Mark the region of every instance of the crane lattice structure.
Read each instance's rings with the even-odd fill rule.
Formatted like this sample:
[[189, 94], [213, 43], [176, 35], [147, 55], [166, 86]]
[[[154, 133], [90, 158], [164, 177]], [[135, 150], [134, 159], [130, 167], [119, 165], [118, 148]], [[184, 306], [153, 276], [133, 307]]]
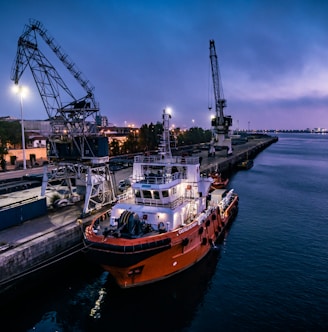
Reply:
[[215, 153], [215, 146], [224, 146], [228, 148], [227, 153], [228, 155], [232, 154], [231, 138], [229, 137], [230, 129], [229, 129], [232, 124], [232, 120], [231, 116], [225, 116], [223, 110], [227, 106], [226, 99], [224, 98], [222, 85], [221, 81], [220, 74], [214, 40], [210, 40], [210, 59], [212, 74], [212, 78], [215, 101], [215, 116], [211, 122], [213, 134], [212, 140], [210, 146], [209, 155], [214, 157]]
[[[30, 69], [50, 122], [51, 131], [48, 135], [47, 146], [47, 153], [49, 160], [57, 166], [50, 176], [48, 171], [45, 167], [41, 195], [44, 196], [53, 193], [63, 186], [67, 186], [66, 197], [71, 202], [79, 201], [83, 196], [85, 201], [83, 212], [86, 214], [116, 200], [115, 191], [115, 181], [109, 169], [108, 160], [108, 138], [100, 135], [96, 124], [99, 117], [99, 108], [94, 96], [94, 88], [60, 46], [39, 21], [30, 19], [18, 41], [17, 53], [12, 69], [11, 78], [17, 85], [26, 68]], [[42, 40], [53, 52], [74, 78], [84, 91], [84, 96], [76, 98], [55, 68], [42, 52], [39, 45]]]

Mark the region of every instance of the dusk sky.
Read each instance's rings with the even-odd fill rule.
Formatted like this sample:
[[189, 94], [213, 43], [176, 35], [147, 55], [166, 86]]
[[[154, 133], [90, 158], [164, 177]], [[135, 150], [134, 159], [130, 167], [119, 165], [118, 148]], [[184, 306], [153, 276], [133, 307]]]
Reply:
[[[54, 1], [38, 0], [10, 0], [0, 2], [0, 31], [2, 43], [0, 53], [0, 95], [1, 101], [0, 116], [20, 117], [19, 96], [12, 94], [11, 68], [16, 55], [18, 39], [30, 18], [40, 21], [95, 88], [95, 97], [100, 106], [101, 115], [107, 116], [110, 123], [120, 126], [127, 124], [139, 125], [159, 122], [163, 108], [171, 107], [173, 111], [172, 123], [177, 127], [188, 128], [195, 126], [210, 129], [210, 118], [214, 111], [208, 111], [208, 105], [214, 105], [214, 94], [212, 90], [209, 51], [209, 40], [214, 39], [217, 53], [223, 90], [227, 103], [224, 113], [233, 117], [233, 129], [301, 129], [319, 127], [328, 129], [328, 0], [147, 0], [58, 0]], [[23, 100], [24, 119], [47, 119], [47, 114], [29, 69], [26, 69], [19, 83], [29, 87], [29, 95]], [[58, 59], [52, 63], [72, 91], [81, 88]], [[49, 46], [40, 43], [39, 47], [46, 57], [56, 60]], [[79, 97], [85, 96], [82, 90]]]

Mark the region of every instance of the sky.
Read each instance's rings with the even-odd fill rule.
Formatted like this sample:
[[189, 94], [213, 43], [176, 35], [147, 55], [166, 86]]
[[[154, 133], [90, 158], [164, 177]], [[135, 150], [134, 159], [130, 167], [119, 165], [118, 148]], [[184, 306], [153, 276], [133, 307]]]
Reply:
[[[17, 50], [17, 42], [30, 18], [39, 21], [95, 88], [95, 97], [100, 107], [100, 113], [116, 126], [132, 125], [139, 126], [160, 121], [163, 109], [170, 107], [172, 111], [172, 125], [186, 129], [194, 126], [210, 129], [210, 119], [214, 114], [214, 103], [209, 52], [209, 40], [214, 39], [218, 59], [223, 96], [228, 102], [223, 114], [232, 116], [233, 124], [232, 129], [287, 129], [328, 128], [328, 0], [95, 0], [91, 1], [81, 0], [5, 0], [0, 3], [0, 33], [1, 37], [0, 62], [0, 116], [20, 117], [20, 98], [12, 92], [11, 71]], [[27, 67], [20, 80], [20, 84], [28, 87], [29, 94], [23, 100], [23, 119], [39, 120], [46, 119], [47, 115], [31, 73]], [[56, 57], [48, 46], [39, 42], [39, 48], [46, 57], [52, 60], [53, 65], [72, 91], [85, 95], [79, 84]]]

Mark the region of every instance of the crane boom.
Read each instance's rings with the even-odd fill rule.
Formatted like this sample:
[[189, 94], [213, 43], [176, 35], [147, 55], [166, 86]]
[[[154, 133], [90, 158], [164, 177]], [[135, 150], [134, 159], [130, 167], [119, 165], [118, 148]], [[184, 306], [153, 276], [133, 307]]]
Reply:
[[[48, 135], [47, 150], [48, 159], [58, 166], [52, 171], [50, 179], [46, 168], [44, 169], [43, 182], [40, 196], [44, 196], [57, 190], [58, 194], [63, 191], [62, 187], [67, 186], [69, 200], [74, 203], [84, 198], [85, 202], [83, 210], [84, 215], [111, 203], [116, 200], [115, 181], [107, 163], [109, 158], [108, 154], [109, 150], [107, 137], [100, 135], [97, 125], [97, 117], [99, 113], [99, 108], [94, 97], [94, 88], [74, 63], [39, 21], [30, 19], [18, 41], [17, 52], [11, 72], [11, 78], [17, 85], [28, 66], [31, 71], [50, 122], [51, 131]], [[40, 49], [39, 39], [44, 42], [54, 53], [82, 88], [84, 96], [76, 97], [51, 63]], [[75, 191], [72, 189], [75, 184]]]
[[[29, 67], [31, 71], [50, 121], [52, 132], [49, 136], [50, 149], [48, 155], [50, 159], [64, 159], [71, 158], [79, 160], [92, 159], [99, 157], [104, 157], [108, 158], [108, 151], [105, 146], [105, 137], [103, 137], [103, 151], [99, 154], [98, 147], [100, 138], [96, 126], [89, 121], [91, 117], [95, 121], [99, 113], [99, 109], [94, 97], [94, 88], [74, 63], [38, 20], [30, 19], [29, 24], [25, 25], [24, 31], [18, 40], [17, 54], [12, 69], [11, 78], [17, 85], [26, 68]], [[39, 35], [50, 48], [73, 76], [85, 92], [85, 96], [76, 98], [55, 68], [42, 52], [39, 43], [38, 37]], [[93, 144], [95, 136], [97, 140], [97, 144]], [[87, 138], [93, 136], [93, 141]]]
[[223, 90], [220, 75], [217, 57], [214, 40], [210, 40], [210, 55], [212, 74], [213, 85], [215, 101], [215, 106], [216, 116], [218, 120], [217, 126], [218, 125], [222, 126], [224, 123], [224, 119], [223, 108], [226, 107], [226, 101], [223, 96]]
[[223, 91], [219, 68], [217, 56], [215, 46], [214, 40], [210, 40], [210, 59], [212, 74], [212, 78], [213, 86], [215, 101], [215, 116], [216, 117], [212, 118], [211, 124], [213, 128], [213, 138], [211, 144], [209, 155], [215, 155], [215, 150], [214, 143], [217, 142], [216, 146], [226, 146], [228, 149], [228, 154], [232, 153], [231, 143], [231, 139], [226, 137], [229, 133], [229, 128], [232, 124], [232, 120], [231, 116], [225, 116], [223, 110], [227, 105], [226, 100], [223, 95]]
[[92, 101], [93, 108], [97, 108], [94, 96], [94, 86], [90, 84], [89, 80], [86, 79], [76, 65], [65, 52], [64, 53], [61, 47], [43, 26], [41, 22], [30, 18], [28, 26], [26, 25], [23, 33], [18, 40], [18, 49], [11, 76], [13, 80], [17, 85], [27, 65], [33, 65], [29, 62], [35, 61], [40, 67], [42, 63], [47, 69], [52, 71], [49, 77], [51, 77], [64, 89], [67, 94], [71, 96], [73, 100], [76, 100], [71, 92], [54, 68], [41, 52], [38, 47], [36, 32], [40, 35], [44, 41], [52, 50], [58, 58], [66, 67], [77, 81], [87, 93], [87, 97]]

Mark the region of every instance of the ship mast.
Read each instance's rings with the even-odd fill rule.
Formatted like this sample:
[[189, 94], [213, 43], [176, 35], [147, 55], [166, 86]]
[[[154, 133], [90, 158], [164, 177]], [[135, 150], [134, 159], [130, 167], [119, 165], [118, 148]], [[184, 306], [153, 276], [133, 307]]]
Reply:
[[169, 123], [169, 119], [171, 119], [171, 115], [164, 108], [162, 117], [163, 119], [163, 132], [160, 143], [159, 148], [159, 153], [162, 157], [162, 159], [171, 159], [172, 157], [171, 149], [170, 144], [170, 140]]

